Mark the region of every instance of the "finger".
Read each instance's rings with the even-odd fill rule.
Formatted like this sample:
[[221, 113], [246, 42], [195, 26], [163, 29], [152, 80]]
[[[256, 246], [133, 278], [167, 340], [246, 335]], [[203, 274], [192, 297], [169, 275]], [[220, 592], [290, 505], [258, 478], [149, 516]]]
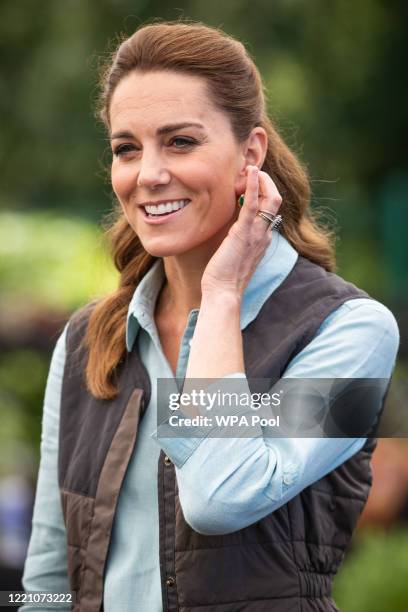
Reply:
[[278, 214], [278, 212], [282, 203], [282, 197], [270, 175], [263, 171], [259, 171], [259, 196], [258, 201], [259, 209], [266, 210], [274, 215]]
[[238, 220], [244, 225], [248, 225], [252, 224], [258, 210], [259, 183], [258, 178], [259, 172], [257, 166], [247, 166], [247, 179], [246, 188], [244, 196], [244, 205], [241, 209]]

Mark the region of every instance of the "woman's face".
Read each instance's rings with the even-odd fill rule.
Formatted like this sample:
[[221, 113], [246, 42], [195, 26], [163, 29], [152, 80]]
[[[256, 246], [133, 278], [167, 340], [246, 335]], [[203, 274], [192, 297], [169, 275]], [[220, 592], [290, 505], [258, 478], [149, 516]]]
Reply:
[[[226, 235], [237, 214], [236, 199], [245, 189], [245, 168], [247, 163], [243, 149], [234, 139], [228, 116], [214, 107], [206, 91], [205, 82], [202, 78], [166, 71], [144, 73], [134, 72], [121, 80], [113, 94], [110, 110], [111, 138], [113, 157], [111, 172], [112, 186], [126, 217], [147, 251], [153, 255], [161, 257], [185, 253], [194, 249], [215, 250]], [[187, 204], [177, 211], [162, 215], [158, 203]], [[154, 207], [146, 210], [145, 205]]]

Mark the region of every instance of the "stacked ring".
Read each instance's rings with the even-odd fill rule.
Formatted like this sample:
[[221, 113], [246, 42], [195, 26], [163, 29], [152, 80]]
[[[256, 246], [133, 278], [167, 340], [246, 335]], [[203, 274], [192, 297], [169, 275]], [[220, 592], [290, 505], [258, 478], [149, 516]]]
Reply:
[[[264, 219], [269, 223], [268, 228], [271, 232], [274, 229], [279, 229], [279, 227], [283, 221], [282, 216], [273, 214], [268, 211], [263, 210], [259, 210], [256, 214]], [[240, 195], [237, 202], [238, 207], [242, 207], [244, 203], [244, 195]]]
[[280, 215], [275, 215], [271, 213], [268, 211], [263, 210], [259, 210], [256, 214], [264, 219], [268, 222], [268, 230], [272, 231], [274, 229], [278, 229], [282, 222], [282, 216]]

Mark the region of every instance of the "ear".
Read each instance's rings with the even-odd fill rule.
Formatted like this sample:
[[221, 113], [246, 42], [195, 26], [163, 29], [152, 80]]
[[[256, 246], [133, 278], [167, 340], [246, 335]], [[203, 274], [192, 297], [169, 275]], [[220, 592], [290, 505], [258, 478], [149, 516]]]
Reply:
[[253, 128], [248, 138], [243, 145], [242, 154], [242, 161], [236, 181], [236, 195], [238, 196], [245, 192], [246, 188], [246, 165], [256, 165], [260, 170], [265, 160], [268, 144], [268, 137], [265, 129], [258, 125], [257, 127]]

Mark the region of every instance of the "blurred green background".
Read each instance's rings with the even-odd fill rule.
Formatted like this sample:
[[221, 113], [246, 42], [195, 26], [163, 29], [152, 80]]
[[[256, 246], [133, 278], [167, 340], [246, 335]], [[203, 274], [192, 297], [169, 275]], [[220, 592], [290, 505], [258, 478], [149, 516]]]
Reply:
[[[118, 33], [130, 34], [140, 25], [153, 18], [170, 19], [189, 18], [220, 27], [244, 42], [259, 67], [267, 87], [270, 112], [285, 139], [309, 169], [313, 191], [313, 203], [337, 229], [338, 273], [387, 305], [399, 320], [402, 346], [394, 380], [406, 391], [407, 369], [407, 311], [406, 272], [408, 260], [404, 230], [408, 221], [408, 172], [406, 127], [408, 102], [406, 25], [408, 21], [408, 4], [400, 0], [312, 0], [241, 0], [174, 3], [162, 0], [41, 0], [2, 0], [0, 7], [0, 106], [3, 119], [0, 140], [1, 175], [0, 182], [0, 350], [0, 561], [4, 567], [1, 589], [7, 589], [10, 566], [19, 574], [28, 534], [9, 524], [1, 499], [28, 499], [37, 474], [43, 396], [51, 352], [64, 323], [73, 309], [114, 287], [117, 277], [106, 251], [100, 221], [111, 209], [113, 198], [106, 169], [111, 158], [104, 132], [94, 117], [98, 62], [112, 47]], [[408, 463], [406, 444], [399, 444], [396, 462], [389, 468], [398, 474], [398, 495], [383, 488], [381, 469], [390, 453], [378, 453], [371, 508], [364, 517], [346, 561], [335, 583], [335, 598], [341, 610], [351, 612], [408, 610], [408, 475], [403, 466]]]

